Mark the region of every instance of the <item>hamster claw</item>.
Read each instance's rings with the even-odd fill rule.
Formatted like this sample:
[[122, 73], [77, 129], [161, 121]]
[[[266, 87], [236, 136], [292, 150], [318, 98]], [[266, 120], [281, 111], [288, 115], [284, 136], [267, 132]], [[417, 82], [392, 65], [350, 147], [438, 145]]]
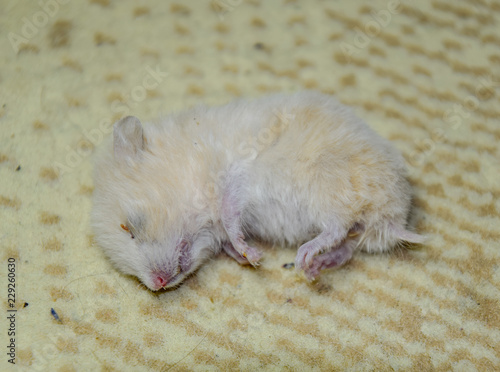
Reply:
[[245, 250], [242, 255], [245, 257], [252, 266], [256, 267], [260, 265], [259, 261], [260, 261], [263, 255], [261, 251], [256, 248], [247, 245]]

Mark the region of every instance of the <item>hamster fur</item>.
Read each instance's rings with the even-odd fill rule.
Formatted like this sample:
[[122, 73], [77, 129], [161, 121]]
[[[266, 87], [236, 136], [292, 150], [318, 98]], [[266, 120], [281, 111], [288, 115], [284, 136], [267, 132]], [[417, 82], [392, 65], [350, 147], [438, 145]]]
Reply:
[[167, 117], [159, 122], [142, 124], [136, 117], [127, 117], [114, 124], [113, 145], [106, 146], [96, 162], [94, 201], [92, 223], [96, 240], [119, 270], [137, 277], [151, 290], [177, 286], [203, 263], [223, 250], [240, 263], [257, 265], [263, 254], [258, 249], [247, 244], [246, 238], [253, 237], [276, 244], [300, 245], [296, 259], [296, 268], [303, 270], [308, 278], [313, 279], [325, 268], [340, 266], [350, 259], [354, 251], [361, 249], [370, 252], [387, 251], [403, 241], [420, 243], [424, 238], [405, 229], [411, 202], [411, 188], [405, 177], [404, 159], [390, 143], [378, 135], [348, 109], [330, 96], [314, 92], [302, 92], [291, 95], [278, 94], [250, 101], [240, 100], [218, 107], [199, 106]]

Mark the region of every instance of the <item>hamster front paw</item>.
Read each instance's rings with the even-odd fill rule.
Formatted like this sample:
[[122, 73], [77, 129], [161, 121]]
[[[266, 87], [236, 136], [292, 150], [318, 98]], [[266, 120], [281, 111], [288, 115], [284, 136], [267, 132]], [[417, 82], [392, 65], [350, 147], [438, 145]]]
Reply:
[[260, 260], [262, 256], [262, 252], [254, 247], [249, 246], [244, 242], [242, 243], [246, 244], [246, 251], [241, 254], [236, 250], [231, 242], [224, 242], [222, 245], [223, 250], [231, 257], [237, 261], [240, 265], [246, 265], [250, 264], [256, 266]]

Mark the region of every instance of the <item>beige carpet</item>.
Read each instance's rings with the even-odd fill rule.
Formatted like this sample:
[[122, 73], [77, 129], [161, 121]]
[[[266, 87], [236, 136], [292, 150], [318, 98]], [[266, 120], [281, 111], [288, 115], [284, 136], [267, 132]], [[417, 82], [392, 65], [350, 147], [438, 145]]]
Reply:
[[[15, 362], [21, 370], [59, 371], [226, 370], [268, 370], [487, 371], [500, 370], [500, 226], [500, 149], [500, 0], [418, 1], [373, 1], [239, 0], [191, 1], [43, 0], [39, 2], [4, 0], [0, 2], [0, 239], [1, 249], [0, 286], [2, 294], [1, 370], [7, 370], [7, 262], [10, 257], [16, 260]], [[117, 273], [93, 242], [88, 220], [91, 207], [93, 154], [110, 122], [131, 113], [145, 121], [200, 102], [219, 104], [239, 96], [254, 97], [271, 92], [291, 92], [303, 89], [315, 89], [336, 95], [405, 153], [415, 191], [415, 207], [412, 220], [418, 231], [430, 235], [430, 242], [421, 248], [384, 255], [357, 254], [351, 263], [339, 270], [325, 272], [317, 283], [309, 284], [299, 275], [281, 266], [294, 260], [295, 249], [267, 249], [264, 264], [257, 270], [241, 267], [224, 255], [208, 263], [177, 290], [156, 294], [142, 288], [137, 281]]]

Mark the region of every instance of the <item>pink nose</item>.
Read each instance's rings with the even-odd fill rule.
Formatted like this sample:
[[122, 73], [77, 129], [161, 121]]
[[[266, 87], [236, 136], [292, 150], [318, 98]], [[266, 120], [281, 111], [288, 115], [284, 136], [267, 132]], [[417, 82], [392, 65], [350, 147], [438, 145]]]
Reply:
[[152, 279], [154, 286], [158, 289], [165, 287], [168, 283], [170, 279], [170, 276], [167, 274], [163, 272], [154, 272], [152, 275]]

